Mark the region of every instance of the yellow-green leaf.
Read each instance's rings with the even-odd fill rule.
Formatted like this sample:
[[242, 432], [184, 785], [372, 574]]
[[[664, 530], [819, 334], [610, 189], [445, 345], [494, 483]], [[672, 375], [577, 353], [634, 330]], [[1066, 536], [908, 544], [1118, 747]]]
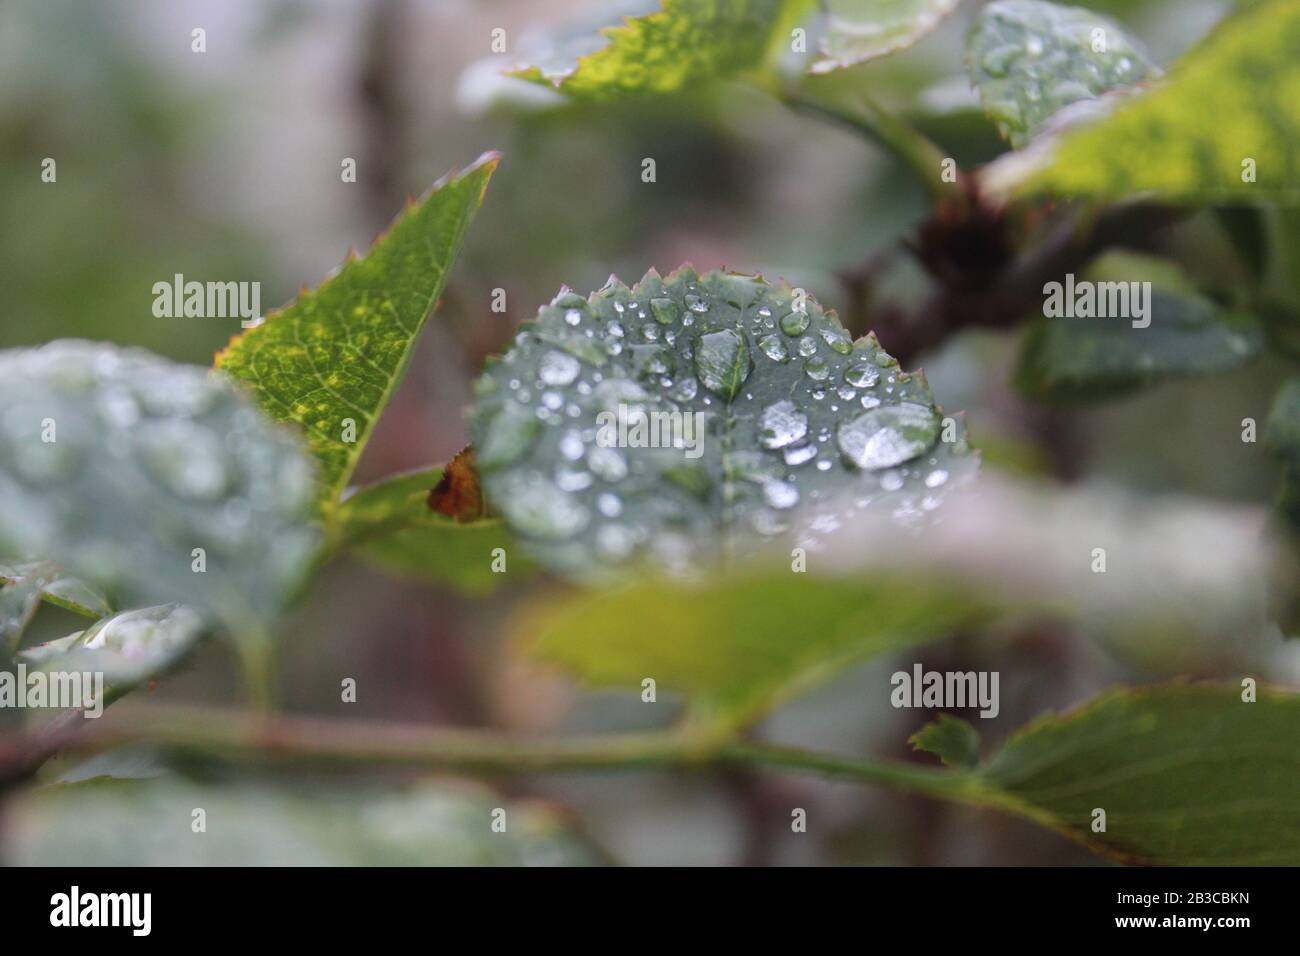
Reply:
[[1143, 192], [1186, 202], [1239, 201], [1300, 201], [1300, 5], [1291, 0], [1276, 0], [1251, 6], [1226, 20], [1202, 43], [1171, 67], [1165, 84], [1121, 104], [1105, 118], [1066, 133], [1039, 160], [1043, 165], [1026, 176], [1019, 188], [1025, 192], [1048, 191], [1063, 195], [1117, 198]]
[[749, 574], [700, 584], [653, 579], [628, 587], [545, 604], [519, 620], [518, 632], [530, 639], [534, 655], [597, 687], [640, 688], [642, 679], [654, 678], [660, 688], [681, 692], [725, 726], [743, 725], [786, 699], [860, 660], [946, 635], [956, 627], [982, 619], [985, 613], [981, 600], [965, 589], [881, 572], [861, 577], [818, 577], [789, 573]]
[[686, 91], [699, 82], [757, 70], [769, 59], [777, 42], [786, 42], [788, 31], [810, 5], [810, 0], [664, 0], [662, 9], [645, 16], [629, 18], [621, 25], [603, 30], [609, 44], [582, 58], [569, 70], [553, 71], [534, 66], [511, 73], [524, 79], [551, 86], [576, 99], [603, 100], [629, 95], [665, 94]]
[[406, 210], [363, 258], [352, 259], [320, 286], [235, 339], [217, 358], [216, 366], [244, 382], [270, 415], [300, 425], [320, 465], [321, 507], [327, 515], [333, 512], [378, 418], [398, 384], [424, 320], [436, 303], [498, 160], [489, 153], [464, 172], [438, 182], [424, 198]]
[[[745, 74], [759, 74], [778, 65], [821, 74], [873, 59], [909, 46], [934, 29], [961, 0], [755, 0], [664, 0], [662, 9], [624, 18], [624, 23], [601, 30], [601, 37], [576, 35], [571, 26], [555, 31], [550, 46], [534, 44], [526, 53], [529, 65], [508, 75], [551, 87], [576, 100], [608, 100], [621, 96], [684, 93], [705, 82]], [[597, 43], [606, 40], [593, 52], [588, 52], [593, 38]], [[482, 78], [475, 74], [470, 81], [481, 84]]]

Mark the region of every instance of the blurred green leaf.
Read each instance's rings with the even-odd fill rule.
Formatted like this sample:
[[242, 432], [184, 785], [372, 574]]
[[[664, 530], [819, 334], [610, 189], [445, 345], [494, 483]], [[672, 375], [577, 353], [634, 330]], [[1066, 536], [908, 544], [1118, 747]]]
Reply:
[[1300, 378], [1291, 378], [1279, 390], [1267, 421], [1264, 438], [1267, 445], [1291, 474], [1300, 477]]
[[180, 601], [215, 615], [236, 632], [265, 625], [300, 582], [319, 538], [309, 524], [313, 487], [313, 465], [292, 434], [264, 418], [244, 393], [200, 367], [173, 364], [142, 351], [79, 341], [59, 341], [37, 349], [0, 352], [0, 509], [0, 551], [41, 555], [131, 604]]
[[40, 596], [47, 603], [86, 617], [98, 619], [111, 613], [113, 608], [106, 595], [86, 582], [66, 575], [53, 562], [36, 562], [10, 566], [0, 565], [0, 584], [13, 584], [27, 576], [30, 570], [47, 566], [52, 567], [55, 572], [45, 585]]
[[825, 0], [819, 5], [821, 12], [813, 27], [817, 34], [820, 55], [811, 68], [812, 73], [824, 73], [870, 60], [910, 46], [930, 32], [959, 5], [960, 0]]
[[1284, 523], [1285, 543], [1289, 550], [1284, 556], [1277, 571], [1278, 596], [1286, 608], [1280, 615], [1289, 634], [1300, 632], [1300, 377], [1293, 377], [1284, 383], [1277, 393], [1265, 426], [1264, 440], [1267, 447], [1283, 466], [1282, 489], [1278, 498], [1277, 512]]
[[[1258, 510], [1125, 494], [1113, 488], [1056, 490], [985, 474], [956, 493], [921, 535], [888, 513], [870, 509], [846, 518], [842, 528], [808, 553], [806, 574], [783, 562], [705, 575], [691, 582], [649, 576], [625, 587], [548, 596], [523, 609], [511, 627], [525, 651], [594, 686], [633, 689], [649, 676], [664, 690], [680, 691], [729, 727], [744, 723], [852, 662], [975, 627], [1021, 625], [1027, 620], [1064, 620], [1103, 643], [1111, 654], [1150, 673], [1187, 673], [1213, 666], [1238, 670], [1256, 649], [1273, 647], [1265, 613], [1265, 589], [1274, 551], [1261, 536]], [[1096, 573], [1097, 547], [1110, 557], [1109, 573]]]
[[330, 517], [378, 418], [400, 380], [423, 322], [435, 306], [498, 160], [489, 153], [468, 170], [438, 182], [426, 196], [399, 217], [364, 258], [352, 258], [316, 290], [304, 292], [294, 303], [268, 316], [266, 321], [237, 337], [216, 358], [216, 366], [246, 384], [270, 416], [302, 426], [310, 448], [320, 462], [321, 508]]
[[959, 420], [945, 420], [923, 375], [903, 373], [871, 335], [853, 343], [835, 315], [791, 289], [754, 276], [682, 269], [663, 279], [652, 270], [632, 289], [615, 280], [587, 299], [565, 289], [523, 329], [503, 358], [490, 364], [477, 384], [471, 431], [488, 500], [525, 544], [551, 566], [579, 577], [605, 576], [636, 559], [679, 570], [741, 555], [784, 528], [828, 528], [846, 511], [868, 507], [920, 517], [919, 500], [929, 510], [976, 465]]
[[1290, 208], [1274, 211], [1275, 226], [1271, 237], [1275, 254], [1270, 257], [1274, 281], [1285, 287], [1289, 300], [1293, 302], [1300, 301], [1300, 209]]
[[1263, 263], [1265, 271], [1256, 294], [1272, 346], [1280, 353], [1292, 359], [1300, 359], [1300, 208], [1268, 208], [1257, 210], [1264, 221], [1265, 233]]
[[1235, 251], [1252, 278], [1257, 282], [1266, 278], [1270, 266], [1269, 233], [1264, 210], [1253, 206], [1221, 206], [1214, 209], [1214, 215], [1229, 238]]
[[[471, 594], [487, 593], [505, 580], [515, 581], [530, 568], [525, 556], [519, 552], [503, 522], [495, 517], [462, 522], [431, 511], [427, 503], [430, 490], [440, 482], [444, 469], [436, 467], [400, 475], [358, 489], [344, 500], [337, 515], [341, 546], [390, 571], [434, 583], [450, 585]], [[497, 549], [504, 551], [506, 573], [494, 573], [492, 567]]]
[[40, 603], [44, 590], [57, 576], [57, 566], [47, 562], [29, 564], [17, 569], [5, 569], [8, 573], [0, 584], [0, 657], [13, 654], [17, 648]]
[[1300, 196], [1300, 99], [1293, 91], [1300, 79], [1300, 7], [1290, 0], [1255, 3], [1224, 20], [1207, 39], [1173, 66], [1165, 83], [1119, 106], [1103, 119], [1064, 135], [1043, 154], [1041, 167], [1025, 176], [1018, 187], [1024, 193], [1045, 190], [1068, 196], [1090, 196], [1113, 199], [1147, 191], [1172, 200], [1191, 202], [1295, 202]]
[[[1068, 317], [1063, 315], [1040, 318], [1023, 336], [1015, 377], [1016, 386], [1029, 397], [1055, 403], [1087, 402], [1122, 396], [1141, 387], [1170, 379], [1218, 372], [1244, 364], [1260, 352], [1265, 341], [1258, 323], [1251, 317], [1223, 311], [1209, 299], [1153, 286], [1147, 299], [1147, 318], [1131, 320], [1132, 306], [1106, 317]], [[1092, 280], [1097, 300], [1109, 295], [1104, 280]], [[1109, 288], [1124, 291], [1127, 280], [1110, 281]], [[1062, 283], [1062, 298], [1069, 299], [1069, 287]], [[1132, 322], [1149, 320], [1149, 327], [1134, 326]]]
[[1128, 88], [1155, 78], [1160, 73], [1142, 49], [1113, 20], [1084, 9], [1034, 0], [1000, 0], [983, 8], [967, 36], [967, 58], [972, 80], [991, 118], [1014, 147], [1023, 147], [1053, 114], [1074, 102], [1093, 99], [1111, 90]]
[[968, 589], [880, 571], [869, 576], [825, 577], [787, 572], [751, 573], [695, 584], [653, 578], [627, 587], [540, 604], [518, 620], [516, 629], [532, 654], [594, 686], [638, 689], [645, 678], [654, 678], [661, 689], [684, 693], [699, 712], [727, 727], [740, 726], [858, 661], [948, 635], [956, 628], [982, 620], [989, 614], [983, 601]]
[[551, 63], [512, 71], [511, 75], [552, 87], [578, 100], [607, 100], [626, 95], [656, 95], [689, 91], [698, 83], [757, 70], [772, 58], [776, 44], [786, 42], [787, 34], [811, 5], [811, 0], [664, 0], [662, 9], [603, 30], [609, 42], [595, 52], [582, 57], [572, 66]]
[[1265, 440], [1270, 449], [1283, 463], [1283, 474], [1275, 510], [1279, 544], [1277, 557], [1270, 579], [1270, 610], [1281, 631], [1289, 637], [1300, 637], [1300, 379], [1293, 379], [1283, 385], [1276, 399], [1266, 427]]
[[[1170, 685], [1113, 692], [1066, 714], [1044, 716], [1010, 738], [999, 752], [975, 773], [991, 800], [1067, 835], [1094, 851], [1130, 864], [1227, 866], [1300, 865], [1300, 695], [1260, 688], [1256, 703], [1244, 703], [1241, 685]], [[1105, 811], [1105, 832], [1094, 832], [1095, 810]]]
[[937, 755], [945, 766], [957, 768], [971, 768], [979, 762], [980, 736], [977, 730], [967, 721], [945, 714], [940, 714], [936, 719], [911, 736], [908, 741], [915, 749]]
[[206, 627], [202, 617], [191, 608], [174, 604], [125, 611], [103, 618], [83, 631], [20, 651], [18, 658], [32, 671], [75, 673], [102, 673], [105, 684], [105, 705], [141, 683], [161, 676], [185, 658], [204, 634]]
[[[593, 865], [604, 861], [588, 843], [569, 832], [562, 818], [545, 804], [506, 801], [481, 788], [429, 782], [394, 793], [298, 793], [251, 784], [205, 786], [172, 778], [123, 781], [99, 779], [26, 791], [6, 805], [3, 859], [7, 865], [72, 866], [418, 866], [538, 866]], [[492, 832], [493, 810], [505, 810], [506, 832]], [[202, 810], [205, 829], [195, 832], [196, 810]]]
[[42, 595], [43, 599], [53, 605], [84, 616], [97, 617], [111, 613], [112, 608], [107, 596], [80, 579], [64, 576], [53, 581], [47, 586]]

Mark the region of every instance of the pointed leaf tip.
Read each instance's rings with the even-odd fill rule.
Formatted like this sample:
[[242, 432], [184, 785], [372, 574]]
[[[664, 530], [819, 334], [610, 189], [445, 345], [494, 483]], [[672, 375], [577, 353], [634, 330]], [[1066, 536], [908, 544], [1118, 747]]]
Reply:
[[321, 468], [320, 509], [328, 516], [335, 508], [376, 421], [403, 374], [419, 330], [438, 299], [497, 162], [496, 154], [484, 154], [474, 166], [443, 178], [421, 199], [407, 206], [364, 256], [352, 258], [314, 290], [303, 289], [295, 301], [273, 314], [273, 319], [236, 337], [216, 359], [215, 365], [244, 383], [272, 416], [300, 425]]

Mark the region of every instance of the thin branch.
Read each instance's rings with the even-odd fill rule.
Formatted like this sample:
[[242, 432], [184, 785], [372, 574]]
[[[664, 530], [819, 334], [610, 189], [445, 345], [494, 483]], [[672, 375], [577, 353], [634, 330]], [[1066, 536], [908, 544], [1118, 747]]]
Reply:
[[763, 743], [721, 739], [690, 724], [681, 730], [553, 738], [539, 738], [485, 731], [440, 729], [419, 725], [302, 717], [271, 717], [211, 708], [152, 707], [114, 713], [110, 721], [63, 720], [35, 733], [0, 741], [0, 780], [27, 773], [55, 752], [92, 754], [127, 745], [148, 745], [174, 756], [304, 765], [367, 765], [507, 774], [582, 770], [625, 770], [667, 768], [765, 767], [854, 780], [947, 799], [987, 801], [981, 785], [970, 775], [893, 760], [837, 756]]
[[117, 713], [111, 723], [87, 728], [79, 712], [26, 736], [0, 740], [0, 791], [32, 776], [43, 761], [59, 753], [92, 754], [127, 745], [148, 745], [173, 756], [309, 766], [387, 766], [431, 771], [452, 770], [487, 774], [525, 774], [538, 772], [732, 768], [788, 772], [882, 786], [893, 790], [1020, 815], [1049, 828], [1060, 828], [1048, 812], [988, 784], [975, 773], [872, 757], [851, 757], [722, 736], [689, 722], [676, 730], [558, 738], [535, 738], [484, 731], [433, 729], [423, 726], [294, 717], [274, 717], [207, 708], [150, 707], [142, 711]]
[[690, 764], [712, 749], [701, 735], [671, 732], [543, 739], [481, 731], [434, 729], [420, 725], [349, 721], [307, 717], [270, 716], [210, 708], [152, 707], [116, 713], [110, 719], [62, 725], [56, 732], [0, 740], [0, 778], [54, 752], [96, 753], [130, 744], [150, 745], [173, 755], [308, 764], [363, 764], [494, 772], [619, 768]]
[[1060, 830], [1060, 822], [1048, 811], [1023, 800], [1011, 792], [989, 785], [976, 773], [918, 765], [898, 760], [851, 757], [763, 743], [737, 743], [720, 752], [720, 759], [748, 766], [790, 771], [855, 782], [879, 785], [895, 790], [978, 807], [994, 809], [1023, 817], [1050, 829]]
[[721, 754], [721, 759], [732, 763], [813, 774], [819, 776], [880, 785], [897, 790], [949, 800], [984, 803], [990, 802], [988, 789], [974, 775], [933, 767], [923, 766], [897, 760], [851, 757], [763, 743], [741, 743], [730, 745]]

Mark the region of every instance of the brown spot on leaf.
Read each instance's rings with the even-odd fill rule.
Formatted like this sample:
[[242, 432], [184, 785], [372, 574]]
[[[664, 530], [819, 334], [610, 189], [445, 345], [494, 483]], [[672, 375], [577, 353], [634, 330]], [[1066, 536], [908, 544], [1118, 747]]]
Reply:
[[472, 446], [466, 446], [447, 464], [440, 482], [428, 493], [427, 504], [430, 509], [461, 522], [477, 520], [487, 516], [482, 490], [476, 469], [474, 452]]

